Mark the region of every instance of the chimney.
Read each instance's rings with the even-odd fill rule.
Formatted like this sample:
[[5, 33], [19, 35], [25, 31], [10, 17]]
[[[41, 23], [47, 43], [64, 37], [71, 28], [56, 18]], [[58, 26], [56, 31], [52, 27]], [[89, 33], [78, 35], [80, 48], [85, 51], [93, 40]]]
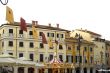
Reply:
[[47, 24], [50, 26], [48, 27], [51, 27], [51, 23]]
[[57, 25], [57, 28], [59, 28], [59, 24], [55, 24]]
[[38, 25], [38, 21], [35, 21], [35, 24]]
[[35, 21], [32, 21], [32, 25], [35, 25]]

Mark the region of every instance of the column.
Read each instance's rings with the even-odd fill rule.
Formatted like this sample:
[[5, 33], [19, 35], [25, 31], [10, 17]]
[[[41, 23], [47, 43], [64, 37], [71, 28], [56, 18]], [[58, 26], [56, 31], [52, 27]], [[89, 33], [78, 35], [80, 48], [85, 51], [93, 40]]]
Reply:
[[14, 73], [18, 73], [18, 67], [16, 66], [12, 67], [14, 68]]
[[48, 69], [44, 69], [44, 73], [48, 73]]
[[35, 67], [34, 69], [34, 73], [38, 73], [38, 68]]
[[93, 68], [93, 73], [96, 73], [96, 68]]
[[80, 70], [80, 73], [84, 73], [84, 71], [82, 67]]
[[90, 73], [90, 68], [87, 68], [87, 73]]
[[67, 68], [65, 68], [65, 73], [67, 73]]
[[24, 67], [24, 73], [28, 73], [28, 67]]
[[75, 69], [72, 69], [72, 73], [76, 73]]

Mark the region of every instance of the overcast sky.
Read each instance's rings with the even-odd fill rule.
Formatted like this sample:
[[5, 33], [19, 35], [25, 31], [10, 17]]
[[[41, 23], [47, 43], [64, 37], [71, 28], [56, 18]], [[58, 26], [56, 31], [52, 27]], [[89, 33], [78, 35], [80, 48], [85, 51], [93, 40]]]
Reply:
[[[61, 28], [63, 28], [69, 30], [79, 29], [80, 28], [89, 30], [97, 33], [102, 35], [104, 37], [102, 38], [109, 39], [110, 41], [110, 0], [9, 0], [8, 6], [11, 8], [12, 8], [14, 15], [14, 20], [16, 21], [20, 21], [20, 17], [23, 17], [26, 21], [27, 22], [31, 23], [32, 20], [37, 20], [39, 24], [44, 25], [48, 25], [49, 22], [50, 24], [51, 22], [52, 26], [56, 26], [56, 23], [59, 23]], [[5, 14], [6, 6], [3, 6], [0, 2], [0, 24], [4, 23], [6, 22], [5, 18]]]

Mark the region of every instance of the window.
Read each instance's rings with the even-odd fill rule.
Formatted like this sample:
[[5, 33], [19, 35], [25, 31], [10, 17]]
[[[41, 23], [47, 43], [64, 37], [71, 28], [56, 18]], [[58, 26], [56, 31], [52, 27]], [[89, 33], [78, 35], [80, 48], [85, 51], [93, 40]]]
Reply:
[[63, 38], [63, 34], [61, 34], [61, 38]]
[[70, 61], [69, 60], [69, 56], [67, 54], [66, 56], [66, 62]]
[[107, 57], [107, 53], [105, 53], [106, 58]]
[[4, 31], [3, 29], [3, 33], [4, 35]]
[[71, 56], [71, 63], [73, 63], [73, 56]]
[[63, 49], [62, 45], [59, 45], [59, 49]]
[[91, 46], [90, 48], [90, 52], [94, 51], [93, 50]]
[[47, 37], [49, 37], [49, 33], [47, 33]]
[[40, 54], [40, 62], [43, 62], [43, 54]]
[[54, 37], [54, 33], [51, 33], [51, 36]]
[[43, 43], [40, 43], [40, 48], [44, 48], [44, 47]]
[[19, 57], [23, 57], [23, 53], [19, 53]]
[[9, 41], [9, 46], [12, 47], [13, 45], [13, 41]]
[[71, 48], [72, 47], [68, 46], [68, 50], [71, 50]]
[[87, 63], [87, 60], [85, 55], [84, 58], [84, 63]]
[[42, 32], [39, 32], [39, 36], [42, 36]]
[[23, 42], [19, 42], [19, 47], [23, 47]]
[[35, 47], [34, 46], [33, 42], [30, 42], [30, 46], [29, 44], [30, 48], [31, 48]]
[[82, 56], [79, 56], [80, 60], [79, 62], [82, 63]]
[[77, 51], [80, 49], [78, 45], [77, 47]]
[[13, 34], [11, 33], [13, 33], [13, 29], [9, 29], [9, 33]]
[[90, 63], [93, 63], [93, 57], [90, 57]]
[[33, 35], [33, 32], [31, 31], [29, 31], [29, 35]]
[[87, 47], [84, 47], [84, 51], [87, 51]]
[[50, 62], [53, 58], [53, 55], [51, 53], [49, 56], [49, 60]]
[[2, 42], [2, 47], [4, 47], [4, 42]]
[[9, 55], [13, 55], [13, 53], [9, 53]]
[[33, 54], [30, 54], [30, 58], [32, 62], [34, 59]]
[[60, 61], [64, 62], [63, 61], [63, 57], [64, 56], [60, 55], [59, 56]]
[[59, 38], [59, 34], [57, 34], [57, 38]]
[[19, 30], [19, 34], [23, 34], [23, 30]]
[[78, 60], [78, 56], [75, 56], [75, 61], [77, 64]]

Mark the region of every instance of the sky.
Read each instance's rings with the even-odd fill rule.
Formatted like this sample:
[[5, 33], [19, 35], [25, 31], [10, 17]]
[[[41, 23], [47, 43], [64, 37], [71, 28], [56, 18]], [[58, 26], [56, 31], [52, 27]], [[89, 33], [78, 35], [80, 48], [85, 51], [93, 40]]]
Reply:
[[[110, 0], [9, 0], [9, 3], [6, 5], [9, 6], [13, 11], [14, 17], [14, 21], [20, 22], [20, 17], [23, 17], [26, 21], [27, 23], [31, 23], [32, 20], [39, 21], [37, 22], [41, 25], [48, 25], [48, 23], [51, 23], [52, 26], [56, 27], [57, 22], [58, 23], [60, 28], [66, 29], [71, 31], [73, 30], [82, 28], [83, 29], [89, 30], [102, 35], [102, 38], [104, 38], [108, 40], [110, 40], [110, 21]], [[0, 3], [0, 24], [6, 23], [5, 17], [6, 13], [6, 6], [5, 6]]]

